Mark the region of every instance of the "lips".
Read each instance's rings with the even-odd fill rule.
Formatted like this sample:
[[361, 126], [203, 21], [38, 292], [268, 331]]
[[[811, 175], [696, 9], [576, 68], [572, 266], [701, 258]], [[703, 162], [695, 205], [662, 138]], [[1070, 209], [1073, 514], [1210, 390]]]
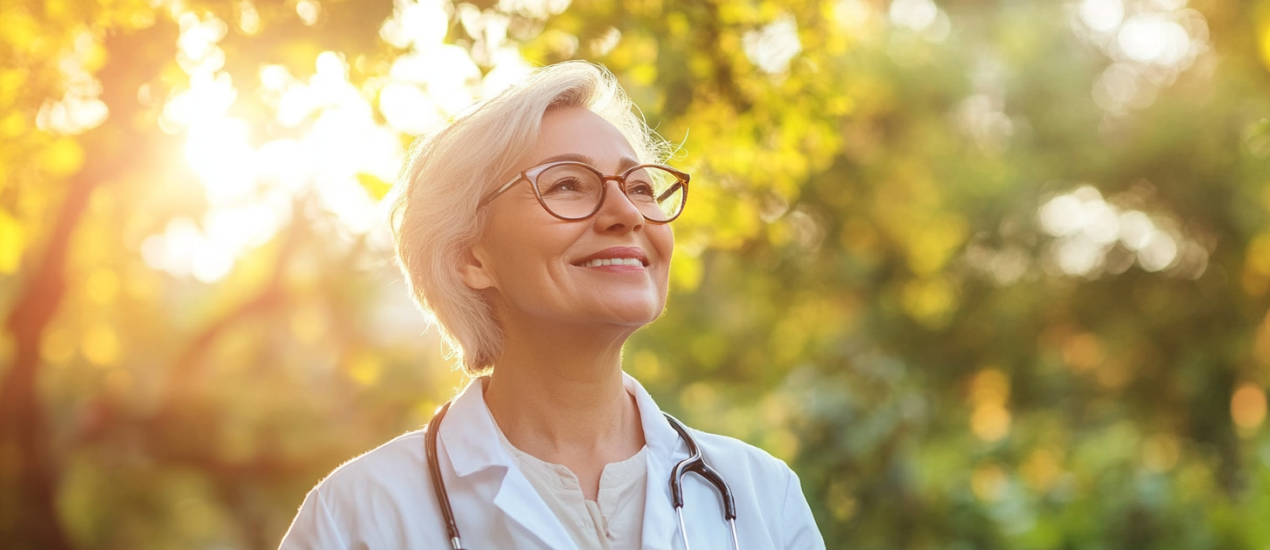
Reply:
[[585, 267], [594, 267], [608, 265], [635, 265], [632, 261], [637, 261], [639, 266], [647, 267], [649, 263], [647, 256], [641, 248], [635, 247], [613, 247], [598, 252], [574, 262], [574, 266]]

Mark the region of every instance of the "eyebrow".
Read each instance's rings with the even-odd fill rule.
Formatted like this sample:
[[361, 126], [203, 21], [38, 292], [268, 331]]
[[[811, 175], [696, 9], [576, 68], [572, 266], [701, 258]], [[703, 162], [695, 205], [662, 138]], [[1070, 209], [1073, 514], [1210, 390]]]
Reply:
[[[540, 160], [536, 165], [537, 166], [554, 162], [566, 161], [581, 162], [593, 166], [597, 163], [590, 156], [574, 153], [565, 153]], [[624, 157], [619, 160], [617, 171], [619, 173], [634, 166], [639, 165], [640, 162], [630, 157]]]

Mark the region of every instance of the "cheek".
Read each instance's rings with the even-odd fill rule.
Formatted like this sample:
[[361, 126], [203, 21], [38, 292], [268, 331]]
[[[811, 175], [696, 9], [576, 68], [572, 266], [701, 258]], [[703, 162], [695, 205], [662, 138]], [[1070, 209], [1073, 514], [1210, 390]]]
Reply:
[[527, 204], [523, 197], [508, 194], [502, 203], [497, 202], [492, 205], [482, 239], [492, 254], [491, 260], [496, 270], [505, 272], [526, 267], [526, 263], [532, 256], [537, 243], [541, 242], [541, 236], [537, 234], [543, 226], [543, 222], [535, 217], [535, 210], [542, 210], [535, 204]]
[[674, 239], [673, 234], [668, 225], [654, 227], [655, 231], [650, 231], [649, 235], [651, 244], [661, 260], [661, 270], [659, 282], [663, 288], [667, 287], [671, 261], [673, 256], [674, 244]]
[[674, 235], [669, 225], [655, 226], [656, 231], [650, 233], [653, 243], [659, 253], [663, 255], [668, 263], [673, 254], [674, 246]]
[[554, 219], [548, 220], [533, 219], [531, 215], [514, 223], [501, 223], [488, 234], [490, 244], [492, 269], [499, 281], [499, 287], [505, 292], [512, 292], [541, 294], [544, 286], [555, 286], [564, 267], [561, 257], [569, 243], [576, 239], [575, 231]]

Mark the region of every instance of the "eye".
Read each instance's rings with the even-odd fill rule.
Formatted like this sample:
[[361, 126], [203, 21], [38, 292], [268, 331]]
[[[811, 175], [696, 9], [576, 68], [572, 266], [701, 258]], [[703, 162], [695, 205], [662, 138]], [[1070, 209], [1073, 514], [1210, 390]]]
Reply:
[[580, 191], [582, 186], [580, 181], [576, 178], [570, 177], [566, 177], [555, 181], [542, 192], [545, 194], [549, 194], [563, 192], [576, 192]]
[[626, 181], [626, 192], [628, 196], [652, 197], [655, 193], [652, 184], [644, 179], [631, 179]]

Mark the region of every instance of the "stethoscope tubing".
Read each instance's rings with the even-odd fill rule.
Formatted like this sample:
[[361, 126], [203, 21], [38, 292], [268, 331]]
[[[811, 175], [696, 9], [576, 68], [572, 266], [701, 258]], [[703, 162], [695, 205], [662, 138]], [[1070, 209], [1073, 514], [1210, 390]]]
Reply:
[[437, 500], [439, 504], [453, 550], [463, 550], [459, 531], [443, 480], [437, 457], [437, 440], [440, 423], [452, 403], [447, 400], [434, 414], [428, 425], [425, 436], [426, 444], [426, 455], [429, 466], [431, 480]]
[[[736, 529], [736, 509], [733, 494], [721, 475], [707, 464], [695, 440], [684, 425], [671, 415], [663, 413], [668, 422], [686, 444], [690, 456], [674, 466], [669, 482], [673, 505], [678, 519], [684, 550], [690, 550], [683, 513], [684, 501], [682, 484], [683, 476], [690, 472], [695, 473], [713, 486], [721, 497], [725, 520], [729, 525], [733, 550], [740, 550], [739, 541]], [[435, 496], [440, 508], [450, 542], [453, 550], [463, 550], [461, 538], [441, 472], [437, 455], [437, 439], [440, 424], [451, 404], [447, 401], [435, 412], [426, 429], [425, 440], [425, 451]]]
[[683, 476], [690, 472], [697, 474], [715, 487], [721, 498], [725, 519], [729, 525], [732, 536], [733, 550], [739, 550], [739, 541], [735, 528], [736, 512], [734, 499], [729, 487], [720, 474], [707, 464], [694, 438], [683, 423], [667, 413], [663, 413], [668, 422], [686, 444], [690, 457], [676, 464], [672, 471], [670, 482], [672, 501], [680, 522], [680, 533], [685, 550], [690, 550], [685, 523], [682, 512], [684, 501], [682, 484]]

